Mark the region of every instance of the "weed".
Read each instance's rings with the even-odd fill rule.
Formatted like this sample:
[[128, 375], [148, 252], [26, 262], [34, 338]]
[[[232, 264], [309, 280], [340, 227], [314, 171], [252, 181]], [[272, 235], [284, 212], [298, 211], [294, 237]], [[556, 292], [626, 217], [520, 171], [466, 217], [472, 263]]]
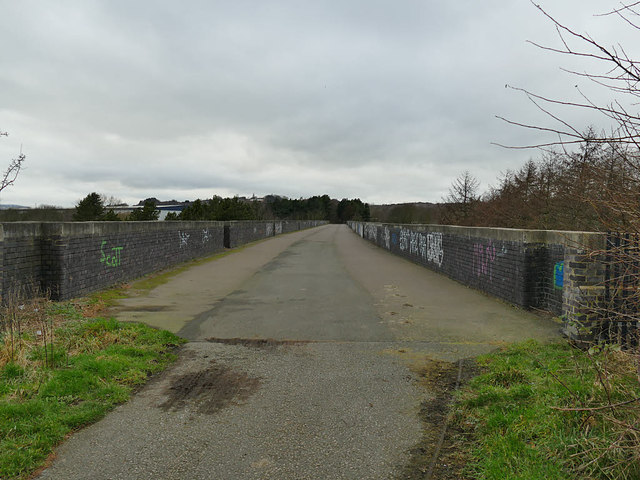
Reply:
[[508, 347], [496, 353], [478, 358], [485, 372], [474, 378], [459, 396], [454, 413], [455, 422], [473, 439], [473, 465], [469, 467], [469, 474], [478, 479], [640, 479], [640, 442], [637, 434], [640, 415], [639, 401], [628, 401], [640, 398], [640, 386], [634, 374], [634, 359], [615, 349], [583, 351], [566, 344], [539, 345], [533, 341]]
[[44, 298], [28, 300], [11, 300], [3, 308], [3, 335], [0, 339], [0, 479], [25, 479], [45, 461], [55, 446], [70, 432], [98, 419], [114, 406], [127, 400], [132, 390], [176, 358], [171, 350], [184, 341], [170, 333], [131, 323], [121, 323], [113, 319], [86, 319], [81, 315], [82, 303], [53, 303]]
[[23, 375], [25, 371], [23, 367], [14, 363], [7, 363], [2, 369], [0, 374], [0, 378], [4, 380], [11, 380], [19, 378]]

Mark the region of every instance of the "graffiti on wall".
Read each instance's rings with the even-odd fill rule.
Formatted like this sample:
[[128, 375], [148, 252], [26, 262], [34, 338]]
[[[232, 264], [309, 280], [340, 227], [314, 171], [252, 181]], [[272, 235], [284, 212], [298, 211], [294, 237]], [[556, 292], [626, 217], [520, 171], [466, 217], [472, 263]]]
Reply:
[[378, 237], [378, 229], [376, 225], [371, 224], [367, 224], [365, 227], [364, 234], [366, 238], [377, 243]]
[[564, 285], [564, 261], [555, 263], [554, 269], [554, 288], [558, 289], [562, 289]]
[[478, 277], [488, 277], [491, 282], [493, 279], [493, 267], [496, 257], [496, 248], [490, 239], [488, 245], [481, 243], [474, 243], [473, 250], [473, 257], [472, 270], [474, 275]]
[[387, 250], [389, 250], [390, 249], [391, 237], [389, 229], [385, 225], [384, 232], [384, 243]]
[[410, 231], [406, 229], [402, 228], [400, 229], [399, 238], [399, 247], [401, 251], [405, 251], [408, 249], [409, 245], [409, 241]]
[[203, 229], [202, 234], [202, 244], [204, 245], [210, 241], [211, 237], [211, 236], [208, 229]]
[[276, 222], [275, 227], [275, 235], [279, 235], [282, 234], [282, 230], [283, 226], [282, 227], [282, 222]]
[[420, 256], [425, 261], [431, 262], [441, 267], [443, 262], [444, 256], [442, 237], [442, 233], [438, 233], [424, 234], [419, 232], [415, 232], [401, 227], [399, 235], [399, 247], [401, 251], [408, 251], [410, 255]]
[[444, 259], [443, 238], [442, 233], [434, 233], [426, 235], [426, 260], [430, 262], [434, 263], [441, 267]]
[[265, 236], [270, 237], [268, 236], [273, 236], [274, 229], [274, 225], [271, 223], [267, 223], [265, 229]]
[[103, 240], [100, 248], [101, 252], [101, 256], [100, 263], [104, 263], [107, 267], [119, 267], [121, 264], [121, 254], [123, 247], [121, 246], [113, 247], [105, 252], [105, 246], [109, 243], [105, 240]]
[[184, 232], [178, 231], [179, 239], [179, 248], [187, 247], [188, 245], [188, 241], [190, 236], [191, 235], [186, 232]]
[[411, 255], [418, 255], [419, 253], [419, 249], [420, 237], [423, 237], [423, 235], [419, 233], [411, 231], [410, 230], [409, 239], [409, 251]]

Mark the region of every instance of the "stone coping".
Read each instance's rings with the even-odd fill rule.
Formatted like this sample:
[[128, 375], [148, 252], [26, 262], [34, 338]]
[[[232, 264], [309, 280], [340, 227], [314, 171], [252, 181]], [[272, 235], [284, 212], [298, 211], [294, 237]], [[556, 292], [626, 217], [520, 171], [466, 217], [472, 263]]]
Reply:
[[423, 224], [395, 224], [368, 222], [353, 222], [365, 225], [377, 225], [383, 227], [406, 228], [412, 230], [457, 235], [472, 238], [480, 238], [501, 241], [520, 242], [524, 244], [556, 244], [578, 249], [589, 248], [604, 248], [606, 234], [595, 232], [567, 231], [551, 230], [533, 230], [487, 227], [477, 227]]

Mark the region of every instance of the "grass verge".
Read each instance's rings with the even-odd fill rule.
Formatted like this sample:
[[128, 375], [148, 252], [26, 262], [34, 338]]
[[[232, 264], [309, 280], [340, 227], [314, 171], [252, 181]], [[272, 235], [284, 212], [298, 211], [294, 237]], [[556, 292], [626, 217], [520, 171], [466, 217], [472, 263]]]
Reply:
[[[150, 375], [163, 369], [175, 359], [174, 350], [183, 340], [168, 332], [155, 330], [141, 324], [121, 323], [113, 319], [96, 318], [88, 319], [82, 316], [82, 305], [70, 303], [48, 303], [46, 315], [50, 330], [44, 331], [41, 323], [30, 323], [28, 316], [22, 319], [18, 336], [15, 330], [0, 332], [0, 479], [26, 479], [47, 460], [54, 448], [71, 432], [98, 419], [115, 406], [126, 401], [134, 389], [144, 383]], [[29, 310], [29, 306], [20, 305], [23, 311]]]
[[619, 480], [640, 478], [640, 385], [635, 357], [614, 348], [579, 350], [566, 343], [542, 345], [532, 341], [507, 347], [496, 353], [480, 357], [478, 361], [483, 373], [474, 378], [460, 392], [452, 412], [452, 424], [459, 431], [458, 446], [466, 450], [470, 460], [467, 470], [468, 478], [488, 480], [523, 479], [614, 479]]

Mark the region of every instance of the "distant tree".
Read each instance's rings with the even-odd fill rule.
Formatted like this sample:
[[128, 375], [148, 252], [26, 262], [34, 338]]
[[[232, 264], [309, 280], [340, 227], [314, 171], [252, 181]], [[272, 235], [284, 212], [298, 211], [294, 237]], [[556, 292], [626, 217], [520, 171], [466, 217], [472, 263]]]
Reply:
[[253, 202], [242, 200], [237, 197], [231, 198], [224, 198], [214, 197], [210, 203], [210, 207], [216, 220], [224, 221], [233, 220], [254, 220], [256, 217], [253, 207]]
[[454, 180], [449, 190], [449, 194], [446, 200], [449, 203], [456, 203], [465, 205], [469, 205], [478, 200], [479, 196], [478, 192], [479, 182], [467, 169]]
[[7, 222], [30, 221], [47, 222], [55, 222], [68, 221], [69, 219], [65, 217], [64, 210], [57, 208], [47, 208], [40, 207], [32, 209], [6, 209], [0, 210], [0, 222]]
[[116, 214], [113, 209], [109, 209], [98, 219], [101, 221], [122, 221], [121, 217]]
[[148, 199], [142, 200], [137, 204], [140, 206], [142, 206], [148, 202], [152, 202], [155, 206], [156, 205], [160, 203], [160, 200], [154, 197], [149, 197]]
[[154, 202], [152, 198], [145, 201], [142, 209], [134, 209], [128, 216], [127, 220], [132, 221], [153, 221], [158, 220], [159, 215], [160, 211], [156, 209], [156, 202]]
[[72, 218], [75, 221], [118, 221], [122, 219], [111, 209], [107, 209], [104, 204], [105, 197], [95, 192], [92, 192], [83, 199], [79, 201], [75, 208]]
[[368, 204], [364, 204], [359, 198], [354, 199], [343, 199], [338, 203], [336, 211], [337, 215], [337, 220], [340, 224], [352, 220], [368, 221], [370, 218], [370, 208]]
[[[167, 217], [168, 220], [211, 220], [215, 221], [238, 220], [268, 220], [272, 219], [289, 220], [329, 220], [338, 223], [337, 212], [338, 201], [331, 199], [327, 194], [308, 198], [292, 199], [276, 195], [266, 195], [263, 201], [259, 201], [254, 198], [247, 199], [238, 197], [224, 198], [217, 196], [207, 200], [196, 200], [190, 203], [181, 213], [174, 216]], [[344, 200], [349, 204], [354, 203], [344, 214], [362, 219], [370, 218], [369, 206], [357, 200]]]
[[91, 192], [84, 199], [80, 200], [76, 206], [76, 210], [73, 216], [74, 221], [100, 221], [105, 213], [105, 209], [102, 196], [95, 192]]
[[411, 223], [415, 221], [416, 213], [416, 206], [413, 204], [407, 203], [409, 204], [399, 204], [394, 206], [389, 213], [386, 220], [390, 223], [407, 224]]
[[107, 207], [123, 206], [126, 205], [121, 199], [112, 195], [108, 197], [103, 197], [103, 204]]
[[427, 224], [436, 223], [439, 219], [437, 212], [439, 207], [437, 204], [425, 203], [402, 203], [400, 204], [372, 205], [370, 207], [372, 221], [387, 223], [408, 223]]
[[207, 220], [207, 205], [202, 200], [198, 199], [189, 204], [178, 216], [180, 220], [196, 221], [201, 220]]
[[365, 202], [364, 207], [362, 213], [362, 220], [367, 222], [371, 220], [370, 204], [366, 203]]
[[257, 202], [237, 197], [229, 198], [223, 198], [216, 196], [208, 200], [202, 200], [198, 199], [188, 205], [177, 217], [177, 219], [195, 221], [199, 220], [216, 221], [243, 220], [254, 220], [258, 218], [258, 212], [261, 211], [261, 215], [265, 215], [264, 214]]
[[473, 210], [479, 199], [479, 195], [478, 190], [479, 186], [479, 182], [468, 170], [464, 170], [453, 182], [449, 190], [449, 194], [444, 200], [446, 205], [443, 217], [446, 223], [461, 225], [468, 225], [471, 221]]

